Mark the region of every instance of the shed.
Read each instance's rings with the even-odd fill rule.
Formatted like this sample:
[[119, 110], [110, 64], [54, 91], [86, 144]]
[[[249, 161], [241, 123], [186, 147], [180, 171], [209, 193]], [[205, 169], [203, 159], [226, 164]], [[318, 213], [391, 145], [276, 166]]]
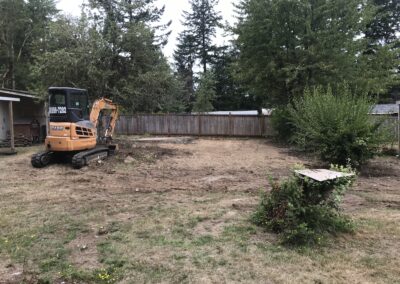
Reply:
[[5, 89], [0, 88], [0, 147], [9, 146], [11, 141], [11, 137], [15, 137], [19, 143], [23, 137], [23, 141], [28, 144], [40, 141], [45, 138], [46, 132], [46, 126], [45, 103], [30, 93], [24, 91]]

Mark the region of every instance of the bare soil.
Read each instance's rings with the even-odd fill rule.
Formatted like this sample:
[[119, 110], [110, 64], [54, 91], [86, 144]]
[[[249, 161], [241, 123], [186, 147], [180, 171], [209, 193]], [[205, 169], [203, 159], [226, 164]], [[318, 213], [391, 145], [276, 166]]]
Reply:
[[68, 164], [56, 164], [44, 169], [33, 169], [30, 164], [30, 157], [38, 148], [23, 149], [17, 156], [0, 158], [0, 283], [34, 283], [45, 280], [58, 283], [131, 283], [158, 282], [223, 283], [240, 282], [273, 283], [313, 282], [320, 283], [393, 283], [400, 280], [400, 159], [382, 156], [374, 160], [362, 171], [354, 188], [346, 194], [342, 209], [353, 218], [358, 225], [355, 235], [339, 236], [322, 248], [299, 250], [281, 247], [276, 236], [251, 225], [249, 218], [257, 205], [260, 191], [269, 189], [268, 177], [285, 178], [296, 164], [304, 164], [309, 167], [319, 166], [317, 161], [262, 139], [197, 139], [187, 143], [139, 143], [126, 137], [119, 139], [120, 152], [106, 161], [93, 163], [81, 170], [73, 170]]

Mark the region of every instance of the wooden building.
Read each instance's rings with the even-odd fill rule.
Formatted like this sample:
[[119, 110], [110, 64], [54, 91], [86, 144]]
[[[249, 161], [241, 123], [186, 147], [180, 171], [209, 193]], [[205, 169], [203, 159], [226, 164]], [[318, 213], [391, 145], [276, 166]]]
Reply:
[[6, 147], [11, 146], [11, 138], [14, 137], [16, 142], [16, 146], [24, 146], [18, 144], [29, 144], [41, 141], [45, 138], [46, 130], [45, 103], [31, 94], [27, 92], [15, 90], [3, 89], [0, 88], [0, 146]]

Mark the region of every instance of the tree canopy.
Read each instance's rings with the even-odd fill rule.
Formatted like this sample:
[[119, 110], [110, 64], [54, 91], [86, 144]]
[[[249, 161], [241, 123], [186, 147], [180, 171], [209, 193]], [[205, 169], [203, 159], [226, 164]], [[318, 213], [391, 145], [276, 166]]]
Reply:
[[[0, 0], [0, 87], [15, 89], [29, 90], [44, 97], [49, 86], [79, 87], [88, 89], [92, 99], [103, 96], [111, 98], [121, 105], [125, 113], [149, 112], [187, 112], [191, 111], [252, 109], [285, 104], [291, 99], [302, 95], [306, 87], [334, 85], [347, 82], [354, 93], [387, 94], [389, 88], [399, 86], [400, 62], [400, 2], [393, 0], [241, 0], [237, 6], [238, 22], [232, 27], [223, 26], [221, 16], [217, 9], [218, 0], [190, 0], [190, 9], [183, 14], [183, 31], [179, 34], [172, 64], [162, 51], [170, 36], [170, 22], [162, 18], [165, 10], [156, 0], [90, 0], [83, 6], [79, 17], [66, 16], [56, 9], [56, 0]], [[216, 34], [222, 28], [234, 34], [231, 41], [222, 45], [217, 45]]]
[[378, 18], [373, 16], [376, 9], [373, 3], [360, 0], [243, 0], [238, 7], [241, 12], [240, 20], [235, 30], [238, 37], [237, 42], [240, 50], [239, 67], [239, 78], [257, 97], [261, 98], [264, 103], [272, 105], [285, 103], [292, 98], [301, 94], [306, 86], [327, 85], [348, 81], [353, 89], [373, 94], [385, 92], [394, 79], [393, 68], [396, 64], [395, 55], [389, 47], [379, 46], [373, 56], [366, 55], [364, 51], [368, 48], [368, 39], [363, 36], [368, 26], [372, 31], [373, 23]]

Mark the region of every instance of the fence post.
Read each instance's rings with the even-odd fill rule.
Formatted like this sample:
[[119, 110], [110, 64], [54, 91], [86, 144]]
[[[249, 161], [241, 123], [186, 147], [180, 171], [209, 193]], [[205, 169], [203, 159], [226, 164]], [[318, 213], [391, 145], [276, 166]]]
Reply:
[[[126, 132], [126, 135], [129, 135], [129, 123], [130, 125], [129, 120], [126, 116], [120, 116], [120, 121], [124, 121], [126, 124], [125, 128]], [[131, 118], [132, 120], [132, 117]]]
[[201, 114], [198, 114], [198, 127], [199, 125], [198, 130], [199, 128], [198, 135], [201, 136], [202, 134], [202, 127], [201, 123], [202, 125]]
[[398, 154], [400, 158], [400, 101], [396, 101], [396, 103], [398, 106], [398, 112], [397, 129], [398, 145]]
[[259, 120], [260, 132], [260, 136], [262, 137], [266, 135], [265, 130], [265, 116], [261, 114], [260, 116], [259, 114]]
[[233, 118], [231, 112], [229, 112], [229, 124], [228, 135], [230, 136], [234, 136], [234, 129]]
[[139, 114], [137, 114], [136, 117], [136, 123], [137, 135], [140, 135], [140, 127], [139, 118]]
[[168, 132], [168, 136], [172, 135], [171, 134], [171, 128], [170, 130], [171, 124], [171, 114], [169, 113], [168, 112], [167, 117]]

